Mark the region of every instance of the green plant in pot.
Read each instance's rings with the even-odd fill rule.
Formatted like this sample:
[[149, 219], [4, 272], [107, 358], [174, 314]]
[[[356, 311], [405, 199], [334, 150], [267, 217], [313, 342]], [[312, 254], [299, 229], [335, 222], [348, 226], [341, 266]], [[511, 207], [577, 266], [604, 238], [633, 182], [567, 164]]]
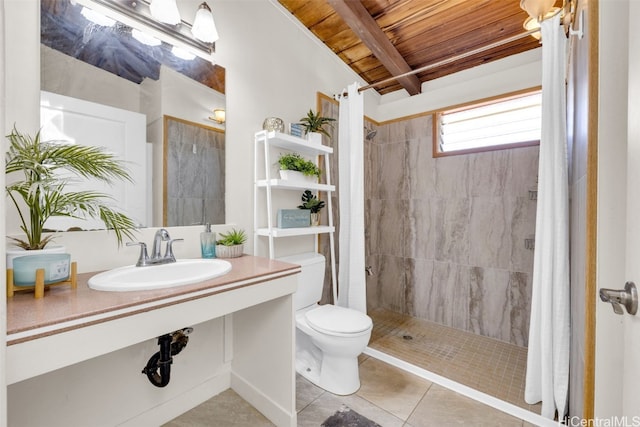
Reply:
[[244, 230], [236, 230], [234, 227], [232, 230], [226, 233], [221, 233], [216, 246], [216, 256], [220, 258], [234, 258], [242, 255], [244, 244], [246, 242], [247, 238], [246, 234]]
[[[314, 113], [312, 109], [310, 109], [306, 116], [300, 119], [302, 125], [309, 140], [315, 143], [321, 144], [321, 133], [328, 137], [332, 137], [325, 128], [325, 126], [333, 127], [332, 123], [336, 120], [332, 118], [320, 116], [320, 113]], [[318, 134], [318, 136], [314, 136], [314, 134]]]
[[319, 225], [319, 213], [321, 209], [325, 207], [325, 202], [319, 199], [309, 190], [305, 190], [301, 196], [302, 204], [297, 207], [300, 209], [306, 209], [310, 210], [311, 216], [311, 225], [315, 226]]
[[315, 163], [306, 159], [297, 153], [289, 153], [287, 154], [281, 154], [278, 160], [278, 162], [281, 172], [281, 177], [284, 179], [296, 179], [285, 173], [281, 171], [291, 171], [298, 172], [307, 177], [314, 177], [316, 181], [321, 176], [321, 171]]
[[5, 156], [5, 171], [7, 175], [23, 173], [22, 179], [14, 179], [18, 175], [8, 177], [5, 189], [17, 211], [21, 224], [20, 228], [26, 235], [25, 239], [10, 237], [18, 247], [28, 251], [43, 249], [54, 238], [54, 234], [44, 234], [46, 221], [52, 217], [59, 216], [101, 219], [115, 234], [120, 245], [124, 237], [133, 238], [136, 225], [132, 219], [110, 206], [111, 197], [103, 193], [92, 191], [71, 191], [66, 187], [75, 179], [95, 179], [110, 184], [118, 180], [132, 181], [123, 162], [101, 148], [68, 143], [63, 141], [42, 141], [39, 132], [33, 137], [18, 131], [14, 128], [7, 138], [10, 144]]

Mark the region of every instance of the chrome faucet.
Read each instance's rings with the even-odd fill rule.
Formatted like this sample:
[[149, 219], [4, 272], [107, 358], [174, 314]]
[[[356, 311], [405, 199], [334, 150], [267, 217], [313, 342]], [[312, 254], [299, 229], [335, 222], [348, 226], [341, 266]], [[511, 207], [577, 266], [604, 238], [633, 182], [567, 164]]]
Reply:
[[[148, 256], [146, 243], [140, 242], [127, 242], [125, 246], [132, 246], [139, 245], [141, 248], [139, 257], [136, 266], [138, 267], [171, 263], [176, 262], [176, 259], [173, 253], [172, 246], [173, 242], [178, 241], [182, 241], [185, 239], [171, 239], [167, 230], [163, 228], [155, 232], [152, 249], [151, 257]], [[161, 255], [161, 248], [163, 240], [167, 242], [166, 248], [164, 256]]]
[[167, 230], [162, 228], [157, 230], [154, 236], [152, 250], [151, 255], [151, 259], [161, 259], [161, 247], [162, 243], [161, 242], [170, 240], [169, 234]]

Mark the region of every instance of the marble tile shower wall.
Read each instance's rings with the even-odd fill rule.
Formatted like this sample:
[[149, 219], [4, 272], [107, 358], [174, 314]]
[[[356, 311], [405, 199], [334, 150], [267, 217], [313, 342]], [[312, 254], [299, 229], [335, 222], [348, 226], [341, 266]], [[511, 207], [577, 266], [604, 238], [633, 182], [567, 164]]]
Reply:
[[535, 232], [536, 201], [530, 199], [530, 190], [535, 190], [537, 179], [538, 147], [530, 147], [432, 159], [432, 116], [423, 116], [380, 126], [374, 140], [365, 141], [365, 211], [367, 264], [372, 266], [375, 274], [367, 278], [368, 307], [381, 307], [523, 346], [527, 345], [533, 263], [533, 250], [525, 248], [525, 239], [532, 238]]
[[201, 224], [206, 222], [216, 224], [225, 222], [225, 179], [224, 175], [225, 165], [225, 134], [178, 121], [170, 121], [168, 126], [167, 169], [167, 176], [172, 178], [167, 180], [167, 226]]

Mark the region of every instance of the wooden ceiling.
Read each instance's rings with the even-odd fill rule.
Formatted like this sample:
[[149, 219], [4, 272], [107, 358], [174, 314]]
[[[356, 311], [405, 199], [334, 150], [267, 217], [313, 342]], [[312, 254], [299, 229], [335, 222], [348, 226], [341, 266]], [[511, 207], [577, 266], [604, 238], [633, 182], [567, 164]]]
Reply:
[[[371, 84], [493, 44], [525, 32], [522, 24], [528, 16], [520, 7], [520, 0], [278, 0], [282, 5], [368, 83]], [[420, 93], [421, 83], [532, 49], [541, 46], [535, 38], [529, 36], [411, 76], [377, 86], [376, 89], [381, 95], [404, 88], [412, 95]], [[562, 1], [558, 0], [556, 5], [561, 7]]]

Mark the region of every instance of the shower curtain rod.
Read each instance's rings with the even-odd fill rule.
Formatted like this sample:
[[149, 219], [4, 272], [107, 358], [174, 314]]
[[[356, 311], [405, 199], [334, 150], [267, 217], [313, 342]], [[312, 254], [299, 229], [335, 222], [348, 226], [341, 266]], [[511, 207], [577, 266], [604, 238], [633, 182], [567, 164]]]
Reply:
[[[357, 90], [360, 92], [394, 81], [400, 78], [409, 76], [454, 62], [468, 57], [512, 42], [531, 35], [541, 30], [538, 28], [507, 38], [483, 47], [472, 50], [438, 62], [430, 64], [408, 72], [401, 74], [373, 83], [361, 87]], [[346, 91], [342, 96], [347, 96]]]
[[[540, 31], [540, 27], [493, 43], [489, 45], [466, 52], [444, 60], [421, 67], [417, 69], [382, 80], [359, 88], [357, 92], [362, 92], [369, 89], [374, 88], [383, 84], [394, 81], [400, 78], [412, 75], [434, 68], [448, 64], [465, 58], [512, 42], [531, 35]], [[545, 20], [549, 19], [564, 11], [564, 8], [560, 8], [559, 10], [544, 19]], [[344, 92], [340, 96], [346, 97], [348, 93]], [[339, 96], [338, 94], [333, 97]]]
[[[412, 75], [434, 68], [448, 64], [465, 58], [515, 41], [541, 31], [541, 29], [537, 28], [493, 43], [455, 56], [435, 63], [430, 64], [408, 72], [387, 78], [383, 80], [373, 83], [358, 88], [358, 92], [362, 92], [369, 89], [374, 88], [383, 84], [394, 81], [400, 78]], [[565, 11], [564, 6], [554, 13], [544, 18], [543, 21], [550, 19]], [[581, 39], [582, 35], [582, 28], [575, 31], [569, 27], [569, 35], [578, 35]], [[333, 96], [337, 100], [339, 96], [348, 97], [347, 91]], [[580, 17], [579, 27], [582, 27], [582, 15]], [[571, 24], [575, 15], [571, 14]], [[560, 25], [564, 25], [561, 21]]]

